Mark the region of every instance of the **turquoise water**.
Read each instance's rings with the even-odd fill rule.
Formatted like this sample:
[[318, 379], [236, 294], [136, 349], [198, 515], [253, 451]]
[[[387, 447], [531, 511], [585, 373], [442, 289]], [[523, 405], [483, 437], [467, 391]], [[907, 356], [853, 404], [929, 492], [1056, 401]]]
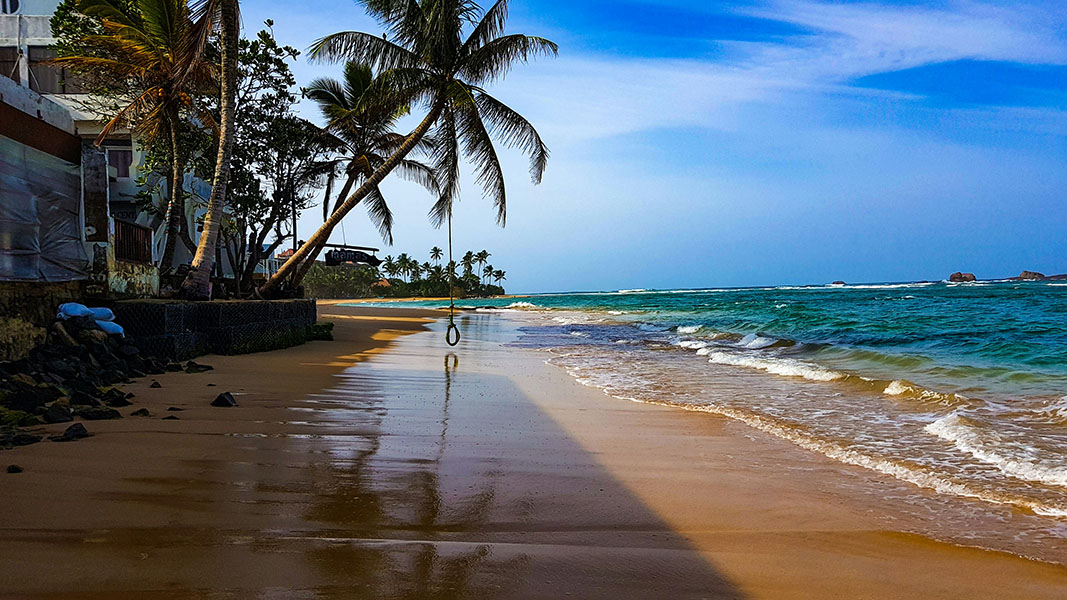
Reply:
[[[547, 352], [550, 360], [582, 382], [619, 398], [721, 414], [838, 461], [868, 469], [937, 495], [1003, 508], [1055, 523], [1053, 536], [1062, 536], [1067, 518], [1067, 282], [1008, 282], [964, 284], [934, 283], [619, 292], [547, 295], [459, 302], [465, 308], [519, 320], [521, 334], [514, 344]], [[447, 306], [447, 302], [405, 302], [409, 306]]]

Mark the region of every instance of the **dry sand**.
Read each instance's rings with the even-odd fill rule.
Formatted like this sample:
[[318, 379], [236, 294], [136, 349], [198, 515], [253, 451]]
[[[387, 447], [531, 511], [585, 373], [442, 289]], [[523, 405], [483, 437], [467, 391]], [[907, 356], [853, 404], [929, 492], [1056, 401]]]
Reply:
[[[86, 423], [94, 438], [70, 443], [48, 442], [1, 453], [0, 462], [25, 466], [22, 474], [0, 474], [0, 598], [440, 598], [1061, 598], [1067, 596], [1067, 569], [996, 552], [964, 548], [890, 530], [861, 498], [841, 495], [828, 481], [843, 476], [841, 466], [715, 416], [619, 401], [576, 383], [534, 353], [480, 342], [475, 320], [458, 350], [445, 348], [438, 333], [421, 333], [435, 312], [322, 305], [320, 316], [336, 323], [336, 340], [265, 354], [197, 359], [214, 372], [157, 376], [163, 387], [151, 390], [148, 379], [127, 387], [138, 395], [125, 413], [147, 406], [153, 417]], [[209, 401], [220, 391], [235, 392], [239, 408], [210, 408]]]

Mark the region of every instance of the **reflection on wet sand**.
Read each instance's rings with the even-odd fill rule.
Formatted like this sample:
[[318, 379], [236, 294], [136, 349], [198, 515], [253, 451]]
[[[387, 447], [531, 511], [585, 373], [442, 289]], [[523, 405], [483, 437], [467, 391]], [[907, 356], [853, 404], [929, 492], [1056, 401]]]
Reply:
[[[304, 516], [327, 527], [305, 558], [330, 584], [316, 590], [324, 598], [360, 589], [372, 597], [407, 598], [468, 598], [559, 595], [558, 581], [583, 582], [572, 592], [581, 597], [615, 597], [623, 589], [628, 597], [656, 596], [667, 588], [699, 596], [738, 597], [737, 593], [666, 526], [595, 465], [592, 456], [574, 466], [583, 472], [557, 472], [557, 458], [583, 452], [517, 392], [506, 378], [463, 372], [458, 353], [444, 354], [444, 371], [411, 368], [427, 362], [425, 348], [402, 346], [344, 374], [344, 384], [331, 391], [330, 400], [346, 405], [346, 415], [359, 408], [362, 435], [348, 438], [351, 443], [330, 442], [329, 458], [330, 484], [314, 496]], [[418, 336], [424, 346], [430, 336]]]

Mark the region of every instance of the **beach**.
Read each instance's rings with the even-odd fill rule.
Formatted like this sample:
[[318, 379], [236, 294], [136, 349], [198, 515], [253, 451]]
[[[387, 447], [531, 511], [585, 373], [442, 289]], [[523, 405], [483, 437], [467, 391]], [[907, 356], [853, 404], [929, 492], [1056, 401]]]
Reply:
[[[1067, 590], [1067, 567], [917, 534], [905, 514], [894, 526], [889, 497], [897, 487], [868, 470], [838, 462], [720, 415], [621, 400], [577, 381], [540, 351], [507, 344], [521, 323], [507, 323], [503, 315], [467, 313], [460, 318], [465, 340], [455, 349], [445, 346], [441, 311], [345, 306], [330, 302], [319, 304], [320, 320], [335, 323], [335, 339], [263, 354], [196, 359], [215, 368], [200, 374], [170, 373], [123, 387], [137, 395], [128, 410], [148, 407], [152, 417], [87, 423], [94, 437], [72, 443], [43, 443], [2, 453], [4, 463], [23, 466], [25, 473], [0, 475], [0, 596], [7, 598], [879, 598], [1061, 598]], [[222, 390], [234, 393], [237, 408], [212, 408], [209, 402]]]

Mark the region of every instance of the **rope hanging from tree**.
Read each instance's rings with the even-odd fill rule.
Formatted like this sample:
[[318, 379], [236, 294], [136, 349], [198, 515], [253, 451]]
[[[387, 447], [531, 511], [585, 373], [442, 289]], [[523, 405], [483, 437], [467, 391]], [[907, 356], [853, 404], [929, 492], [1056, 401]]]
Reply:
[[448, 241], [449, 261], [448, 265], [449, 279], [449, 325], [446, 331], [446, 342], [450, 346], [456, 346], [459, 342], [461, 337], [459, 329], [454, 320], [455, 307], [454, 306], [454, 284], [455, 278], [452, 241], [452, 220], [451, 207], [449, 207], [448, 216]]

